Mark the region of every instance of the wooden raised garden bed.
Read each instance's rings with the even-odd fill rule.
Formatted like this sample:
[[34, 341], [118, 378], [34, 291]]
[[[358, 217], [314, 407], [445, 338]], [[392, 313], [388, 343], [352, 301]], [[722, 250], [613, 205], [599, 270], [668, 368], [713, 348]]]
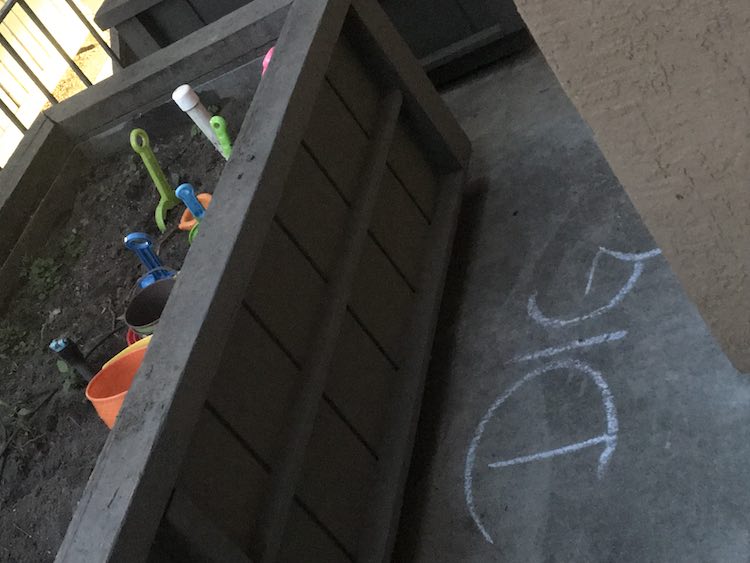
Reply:
[[20, 186], [10, 196], [23, 203], [22, 194], [31, 192], [26, 212], [38, 208], [31, 222], [15, 219], [15, 249], [0, 249], [7, 265], [42, 240], [33, 222], [44, 220], [45, 200], [58, 197], [48, 188], [76, 144], [91, 147], [102, 135], [163, 100], [176, 84], [202, 81], [262, 55], [281, 31], [269, 71], [259, 85], [214, 192], [213, 202], [185, 262], [156, 334], [101, 453], [57, 556], [58, 561], [360, 561], [383, 561], [389, 557], [396, 528], [438, 308], [470, 152], [469, 142], [376, 2], [368, 0], [259, 0], [124, 70], [113, 82], [94, 88], [40, 121], [25, 147], [35, 146], [2, 173]]

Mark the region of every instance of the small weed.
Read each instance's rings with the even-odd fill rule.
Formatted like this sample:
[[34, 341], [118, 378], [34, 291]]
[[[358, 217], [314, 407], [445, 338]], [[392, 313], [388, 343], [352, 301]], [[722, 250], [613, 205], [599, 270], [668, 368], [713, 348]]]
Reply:
[[62, 247], [66, 256], [73, 259], [78, 259], [83, 255], [85, 248], [84, 241], [76, 229], [73, 229], [67, 236], [62, 239]]
[[62, 381], [62, 387], [64, 392], [67, 392], [72, 389], [79, 389], [84, 387], [86, 383], [78, 374], [74, 372], [66, 362], [62, 360], [58, 360], [56, 366], [61, 375]]
[[44, 300], [51, 291], [60, 284], [62, 280], [62, 276], [60, 272], [60, 265], [55, 262], [53, 258], [38, 258], [25, 264], [23, 270], [23, 275], [27, 282], [31, 294], [40, 300]]

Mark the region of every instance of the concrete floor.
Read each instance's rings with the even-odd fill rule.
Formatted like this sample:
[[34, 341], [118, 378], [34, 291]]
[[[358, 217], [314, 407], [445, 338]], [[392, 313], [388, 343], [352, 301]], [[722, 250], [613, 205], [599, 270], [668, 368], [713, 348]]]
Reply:
[[595, 145], [591, 133], [571, 106], [539, 52], [530, 51], [456, 87], [444, 95], [474, 142], [473, 183], [466, 201], [448, 283], [394, 561], [442, 562], [627, 561], [748, 561], [750, 550], [750, 377], [736, 372], [719, 349]]

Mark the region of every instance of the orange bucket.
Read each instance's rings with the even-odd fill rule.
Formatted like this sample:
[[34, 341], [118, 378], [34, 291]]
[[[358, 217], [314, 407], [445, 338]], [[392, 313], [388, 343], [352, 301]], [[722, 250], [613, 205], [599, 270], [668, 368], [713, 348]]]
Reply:
[[114, 425], [117, 416], [134, 377], [142, 362], [150, 339], [144, 339], [128, 347], [110, 360], [102, 368], [91, 380], [86, 389], [86, 397], [90, 401], [105, 424], [111, 429]]

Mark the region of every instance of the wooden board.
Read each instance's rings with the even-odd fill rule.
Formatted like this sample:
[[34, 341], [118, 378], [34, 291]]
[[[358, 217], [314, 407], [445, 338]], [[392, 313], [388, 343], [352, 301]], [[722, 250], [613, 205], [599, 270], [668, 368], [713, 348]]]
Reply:
[[276, 41], [289, 12], [291, 0], [255, 0], [234, 14], [197, 31], [188, 38], [184, 38], [122, 70], [106, 80], [45, 111], [49, 119], [59, 124], [72, 139], [87, 137], [108, 128], [149, 107], [168, 100], [177, 84], [202, 82], [215, 74], [228, 70], [227, 65], [236, 66], [240, 60], [245, 62], [264, 55], [272, 42]]
[[4, 262], [24, 228], [29, 216], [33, 213], [73, 150], [70, 141], [61, 128], [44, 116], [39, 116], [34, 122], [5, 168], [0, 171], [0, 222], [3, 226], [3, 236], [0, 240], [0, 265]]
[[[349, 111], [367, 137], [371, 135], [376, 123], [376, 100], [378, 88], [362, 62], [361, 56], [345, 36], [334, 51], [327, 78], [333, 90], [338, 96], [340, 101]], [[426, 217], [430, 217], [434, 203], [436, 186], [430, 164], [425, 160], [424, 151], [414, 144], [404, 124], [399, 124], [389, 162], [390, 173], [394, 173], [400, 179], [402, 188], [406, 190]]]
[[248, 538], [253, 525], [252, 515], [258, 513], [263, 499], [263, 493], [269, 482], [269, 475], [259, 459], [250, 454], [243, 445], [222, 423], [213, 413], [204, 410], [200, 418], [176, 483], [176, 488], [188, 496], [199, 510], [204, 513], [236, 543], [251, 556], [255, 556]]
[[400, 365], [403, 350], [402, 331], [403, 323], [410, 317], [414, 295], [403, 279], [391, 265], [383, 251], [368, 239], [361, 259], [354, 282], [350, 307], [351, 312], [382, 349], [384, 353], [395, 366]]
[[[143, 560], [173, 501], [187, 498], [196, 508], [196, 521], [211, 520], [203, 538], [214, 537], [229, 555], [236, 544], [254, 560], [352, 561], [377, 524], [371, 519], [370, 505], [390, 530], [398, 504], [400, 476], [410, 449], [411, 424], [395, 428], [395, 419], [416, 417], [424, 360], [429, 354], [432, 312], [439, 302], [440, 273], [448, 258], [432, 251], [445, 248], [445, 217], [429, 224], [411, 195], [414, 189], [438, 189], [418, 175], [399, 179], [392, 161], [403, 140], [398, 128], [407, 123], [424, 162], [439, 160], [436, 176], [466, 163], [468, 143], [434, 91], [420, 82], [418, 65], [396, 46], [396, 61], [383, 61], [390, 28], [377, 6], [358, 3], [352, 13], [348, 0], [309, 0], [293, 3], [271, 66], [261, 83], [214, 194], [212, 206], [182, 268], [191, 274], [179, 278], [143, 364], [99, 460], [58, 556], [58, 561]], [[338, 93], [325, 76], [345, 20], [349, 39], [366, 30], [353, 52], [366, 55], [378, 82], [377, 114], [369, 131], [354, 116], [370, 110], [356, 109], [369, 98]], [[420, 253], [430, 259], [422, 268], [413, 264]], [[393, 398], [406, 389], [395, 417]], [[373, 552], [389, 548], [379, 537]], [[202, 550], [198, 535], [192, 548]], [[406, 244], [411, 237], [424, 243]]]
[[[293, 4], [276, 51], [277, 70], [271, 70], [256, 94], [242, 130], [235, 141], [234, 157], [228, 162], [215, 191], [212, 209], [221, 220], [214, 229], [209, 215], [183, 266], [194, 274], [180, 279], [164, 312], [159, 333], [151, 343], [139, 376], [135, 379], [116, 424], [103, 449], [56, 559], [60, 561], [109, 561], [143, 559], [156, 532], [177, 475], [178, 461], [183, 459], [238, 308], [280, 199], [282, 186], [310, 115], [309, 98], [315, 97], [349, 4], [342, 0], [311, 0]], [[238, 27], [248, 26], [247, 19]]]
[[[237, 545], [253, 559], [257, 558], [256, 547], [253, 543], [253, 515], [258, 515], [269, 481], [268, 466], [253, 452], [247, 451], [246, 442], [211, 411], [204, 411], [177, 481], [175, 494], [184, 495]], [[318, 556], [330, 557], [334, 560], [347, 560], [341, 549], [331, 537], [327, 529], [320, 525], [299, 503], [295, 503], [291, 513], [289, 528], [290, 534], [301, 534], [305, 544], [311, 547]], [[300, 553], [299, 539], [289, 545], [282, 553], [280, 560], [294, 561], [293, 556]]]
[[349, 553], [353, 553], [367, 513], [368, 493], [373, 485], [376, 473], [376, 461], [360, 442], [327, 405], [321, 405], [307, 450], [296, 494], [345, 547]]
[[273, 223], [248, 290], [245, 302], [256, 317], [274, 336], [298, 366], [305, 361], [318, 319], [325, 290], [325, 282], [295, 244], [277, 223]]
[[138, 18], [162, 47], [174, 42], [202, 28], [205, 23], [188, 0], [162, 0], [144, 13], [140, 14]]
[[349, 313], [345, 319], [340, 333], [327, 384], [326, 392], [344, 416], [364, 438], [370, 448], [379, 456], [386, 416], [384, 409], [392, 390], [397, 383], [400, 376], [379, 349], [376, 344], [362, 329]]
[[[320, 168], [348, 205], [358, 196], [359, 179], [366, 157], [370, 131], [364, 132], [354, 114], [361, 112], [355, 108], [368, 107], [371, 103], [376, 110], [378, 105], [370, 101], [360, 103], [355, 101], [358, 91], [373, 93], [377, 91], [373, 86], [347, 90], [347, 95], [352, 97], [351, 102], [346, 103], [329, 83], [324, 84], [305, 139], [305, 145]], [[416, 280], [420, 250], [427, 223], [414, 202], [415, 197], [428, 202], [435, 197], [428, 192], [435, 189], [434, 178], [432, 184], [425, 184], [426, 173], [417, 171], [403, 174], [410, 179], [418, 177], [411, 185], [415, 187], [413, 195], [395, 177], [389, 168], [386, 172], [370, 231], [375, 243], [382, 247], [388, 258], [413, 287]], [[397, 143], [389, 154], [389, 163], [395, 159], [402, 167], [406, 161], [402, 155], [406, 153], [414, 159], [411, 165], [416, 167], [427, 166], [421, 154], [414, 154], [413, 146], [404, 141], [404, 133], [401, 126], [397, 126], [398, 136]], [[369, 115], [371, 107], [362, 111]], [[365, 95], [360, 100], [364, 100], [371, 96]], [[332, 231], [335, 225], [329, 225]]]
[[[62, 165], [52, 183], [44, 174], [52, 174], [52, 171], [43, 166], [33, 177], [38, 181], [33, 185], [21, 184], [16, 192], [20, 192], [22, 186], [28, 189], [28, 193], [16, 193], [17, 197], [12, 197], [2, 209], [7, 209], [17, 202], [20, 209], [8, 214], [13, 220], [8, 220], [8, 242], [16, 242], [1, 262], [0, 260], [0, 311], [5, 306], [20, 283], [20, 273], [23, 267], [24, 261], [35, 258], [49, 239], [49, 233], [54, 231], [67, 217], [72, 210], [78, 185], [75, 181], [88, 160], [83, 152], [76, 148], [69, 153], [61, 146], [60, 153], [69, 155], [67, 159]], [[39, 196], [39, 191], [44, 194], [36, 209], [30, 217], [26, 217], [25, 228], [15, 241], [13, 235], [18, 226], [24, 224], [18, 212], [24, 210], [34, 209], [32, 202]], [[53, 162], [57, 162], [57, 158], [52, 157]], [[24, 196], [30, 199], [23, 201]], [[5, 214], [0, 211], [0, 217]], [[61, 144], [65, 143], [60, 139]]]
[[283, 228], [293, 236], [316, 269], [325, 279], [330, 276], [342, 251], [343, 237], [350, 210], [346, 202], [339, 194], [334, 186], [317, 164], [307, 148], [301, 147], [289, 176], [279, 208], [278, 219]]
[[429, 250], [425, 255], [422, 274], [422, 291], [418, 296], [409, 323], [403, 327], [404, 350], [402, 376], [386, 411], [389, 425], [384, 435], [377, 478], [370, 492], [367, 521], [360, 537], [355, 557], [357, 561], [377, 563], [389, 560], [398, 526], [402, 497], [411, 458], [428, 364], [431, 356], [429, 343], [433, 337], [440, 305], [439, 297], [442, 293], [461, 203], [464, 172], [446, 176], [442, 183], [431, 233]]

